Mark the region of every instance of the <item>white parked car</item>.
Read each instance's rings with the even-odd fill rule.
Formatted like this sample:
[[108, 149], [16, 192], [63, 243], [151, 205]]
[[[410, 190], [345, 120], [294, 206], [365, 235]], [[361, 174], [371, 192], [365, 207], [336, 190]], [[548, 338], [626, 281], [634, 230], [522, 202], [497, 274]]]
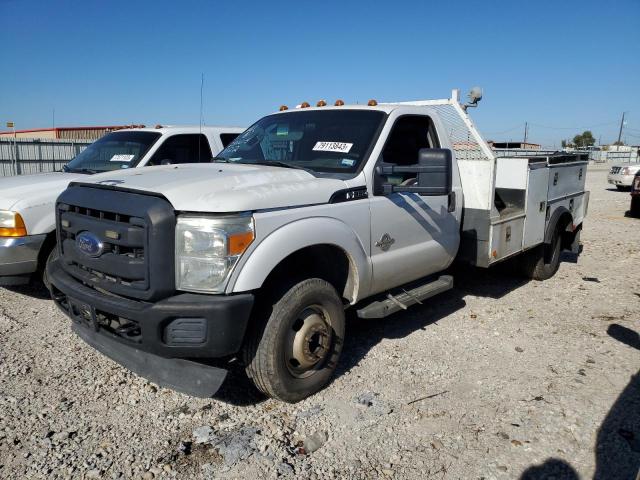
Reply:
[[0, 178], [0, 286], [25, 284], [38, 272], [43, 274], [43, 280], [48, 283], [44, 267], [55, 247], [55, 217], [54, 208], [55, 200], [71, 181], [84, 179], [90, 174], [148, 166], [202, 162], [210, 162], [213, 157], [236, 138], [245, 129], [236, 127], [160, 126], [156, 128], [123, 129], [107, 134], [89, 146], [72, 160], [59, 172]]
[[608, 183], [616, 186], [620, 190], [626, 190], [630, 189], [636, 173], [640, 171], [640, 163], [634, 163], [632, 164], [627, 164], [615, 165], [611, 167], [608, 177]]

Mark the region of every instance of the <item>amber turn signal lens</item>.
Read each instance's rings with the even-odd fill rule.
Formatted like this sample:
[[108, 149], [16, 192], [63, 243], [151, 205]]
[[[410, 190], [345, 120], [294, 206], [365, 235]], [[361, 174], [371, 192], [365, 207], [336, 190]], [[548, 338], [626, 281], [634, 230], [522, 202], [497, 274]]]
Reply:
[[19, 237], [26, 236], [27, 232], [25, 224], [20, 214], [16, 213], [14, 215], [14, 225], [11, 227], [0, 227], [0, 237]]
[[228, 238], [229, 256], [241, 255], [252, 242], [254, 238], [254, 231], [249, 231], [230, 235]]
[[374, 99], [372, 99], [368, 101], [368, 106], [377, 106], [378, 104], [376, 100]]

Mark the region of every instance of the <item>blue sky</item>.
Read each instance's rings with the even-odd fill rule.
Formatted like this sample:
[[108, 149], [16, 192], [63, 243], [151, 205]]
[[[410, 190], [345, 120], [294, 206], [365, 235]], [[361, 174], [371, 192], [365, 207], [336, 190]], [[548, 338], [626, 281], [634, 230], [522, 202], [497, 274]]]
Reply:
[[341, 98], [348, 102], [389, 101], [447, 97], [454, 86], [466, 91], [475, 84], [484, 87], [485, 99], [472, 115], [487, 138], [521, 140], [525, 120], [530, 123], [529, 139], [551, 146], [589, 126], [605, 143], [616, 139], [621, 112], [627, 111], [627, 142], [640, 144], [640, 0], [442, 2], [438, 1], [246, 1], [240, 2], [188, 1], [54, 1], [0, 0], [0, 122], [15, 121], [17, 128], [51, 127], [54, 107], [56, 126], [95, 125], [130, 123], [198, 123], [201, 74], [204, 74], [204, 117], [207, 124], [247, 125], [283, 104]]

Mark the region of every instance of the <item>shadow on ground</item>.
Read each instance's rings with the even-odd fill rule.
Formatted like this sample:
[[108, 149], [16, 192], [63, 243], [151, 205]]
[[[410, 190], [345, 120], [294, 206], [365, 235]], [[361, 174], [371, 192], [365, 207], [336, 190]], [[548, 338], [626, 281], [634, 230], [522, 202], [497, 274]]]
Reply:
[[499, 268], [489, 270], [456, 265], [446, 273], [451, 274], [454, 278], [454, 289], [426, 301], [423, 305], [416, 305], [407, 310], [382, 319], [358, 319], [355, 313], [357, 306], [348, 312], [345, 345], [336, 373], [337, 378], [354, 368], [369, 351], [384, 339], [397, 339], [406, 337], [415, 331], [438, 327], [438, 321], [467, 306], [464, 297], [469, 296], [486, 297], [498, 299], [529, 282], [529, 280], [512, 275], [514, 265], [505, 265]]
[[520, 480], [548, 480], [552, 479], [559, 480], [580, 480], [579, 476], [572, 466], [563, 460], [555, 458], [550, 458], [540, 465], [531, 466], [521, 475]]
[[[640, 474], [640, 372], [636, 372], [616, 400], [603, 421], [597, 433], [595, 452], [596, 468], [593, 479], [598, 480], [636, 480]], [[579, 477], [571, 465], [564, 460], [552, 458], [547, 460], [542, 464], [529, 467], [521, 476], [520, 480], [541, 480], [545, 479], [570, 480], [577, 480]], [[640, 336], [637, 332], [617, 324], [609, 325], [607, 332], [612, 338], [621, 342], [633, 349], [640, 350]], [[629, 353], [633, 355], [638, 355], [634, 352]]]
[[[640, 371], [631, 377], [630, 381], [615, 402], [605, 418], [597, 434], [596, 447], [596, 471], [594, 476], [595, 480], [616, 479], [636, 479], [640, 469]], [[613, 324], [608, 327], [607, 332], [610, 337], [636, 350], [640, 350], [640, 334], [626, 327], [617, 324]], [[629, 354], [637, 357], [638, 353], [630, 350]]]
[[13, 286], [7, 286], [3, 288], [19, 294], [28, 296], [39, 299], [50, 299], [51, 297], [49, 291], [45, 288], [43, 283], [38, 281], [34, 281], [29, 284], [25, 285]]

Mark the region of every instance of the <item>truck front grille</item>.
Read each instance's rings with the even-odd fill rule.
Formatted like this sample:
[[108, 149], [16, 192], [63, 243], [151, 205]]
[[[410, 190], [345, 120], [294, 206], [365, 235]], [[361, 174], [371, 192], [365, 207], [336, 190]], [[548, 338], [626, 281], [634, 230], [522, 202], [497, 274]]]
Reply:
[[[61, 251], [68, 267], [75, 271], [75, 275], [84, 278], [95, 277], [103, 281], [139, 290], [146, 290], [149, 285], [145, 259], [146, 225], [143, 218], [73, 205], [66, 205], [66, 209], [61, 205], [60, 217], [61, 221], [60, 231]], [[88, 256], [79, 249], [77, 243], [77, 236], [84, 232], [90, 232], [102, 241], [102, 253], [96, 257]]]
[[[112, 189], [91, 188], [87, 186], [72, 186], [59, 197], [57, 208], [58, 241], [63, 267], [68, 273], [86, 285], [99, 290], [130, 298], [149, 300], [160, 298], [173, 292], [174, 287], [173, 272], [173, 255], [175, 215], [171, 206], [166, 200], [157, 197]], [[86, 239], [90, 239], [90, 249], [86, 247]]]

